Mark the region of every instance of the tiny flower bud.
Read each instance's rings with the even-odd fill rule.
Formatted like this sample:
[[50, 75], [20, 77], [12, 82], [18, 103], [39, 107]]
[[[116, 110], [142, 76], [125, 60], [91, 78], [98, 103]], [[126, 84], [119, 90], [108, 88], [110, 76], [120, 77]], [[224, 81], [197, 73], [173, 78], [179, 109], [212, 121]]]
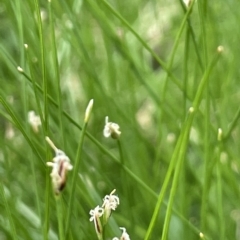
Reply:
[[24, 72], [22, 68], [19, 66], [18, 65], [17, 70], [20, 72]]
[[199, 236], [202, 240], [204, 238], [204, 234], [201, 232], [200, 231]]
[[24, 44], [25, 49], [28, 49], [28, 44]]
[[192, 107], [190, 107], [189, 110], [190, 113], [193, 113], [194, 112], [194, 108]]
[[221, 141], [222, 139], [222, 129], [220, 127], [218, 130], [218, 141]]
[[107, 138], [111, 136], [114, 139], [118, 139], [120, 137], [121, 133], [120, 128], [118, 124], [112, 122], [108, 122], [108, 116], [106, 116], [105, 120], [105, 124], [103, 132], [104, 137], [106, 137]]
[[220, 45], [221, 46], [218, 46], [217, 50], [220, 54], [221, 53], [224, 51], [224, 47]]
[[189, 7], [192, 1], [190, 0], [183, 0], [183, 1], [187, 8], [188, 7]]
[[86, 109], [85, 113], [85, 117], [84, 121], [87, 122], [88, 122], [92, 109], [94, 101], [95, 100], [91, 99]]

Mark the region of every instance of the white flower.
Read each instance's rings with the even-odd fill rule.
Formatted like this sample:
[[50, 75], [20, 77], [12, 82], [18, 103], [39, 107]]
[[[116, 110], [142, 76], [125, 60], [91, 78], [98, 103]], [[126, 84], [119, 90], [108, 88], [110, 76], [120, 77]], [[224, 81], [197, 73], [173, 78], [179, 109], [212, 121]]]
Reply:
[[112, 194], [114, 194], [116, 190], [115, 189], [109, 194], [111, 195], [106, 195], [103, 200], [103, 204], [102, 206], [104, 209], [104, 224], [106, 224], [108, 220], [109, 216], [110, 218], [111, 212], [112, 210], [116, 210], [117, 207], [120, 203], [119, 197], [115, 195]]
[[102, 226], [100, 219], [100, 218], [104, 213], [104, 209], [100, 207], [99, 208], [99, 204], [95, 209], [90, 210], [89, 214], [91, 215], [90, 219], [89, 220], [94, 222], [95, 230], [97, 234], [98, 238], [98, 239], [102, 239], [102, 235], [103, 231]]
[[112, 240], [130, 240], [130, 238], [127, 232], [126, 233], [126, 229], [124, 227], [120, 227], [120, 228], [123, 232], [120, 238], [121, 239], [119, 239], [116, 237], [115, 236]]
[[104, 209], [100, 207], [99, 208], [99, 204], [96, 208], [95, 206], [95, 209], [90, 210], [89, 214], [91, 215], [90, 219], [88, 220], [93, 221], [98, 217], [99, 218], [103, 215], [104, 211]]
[[103, 204], [102, 207], [106, 208], [104, 209], [116, 210], [117, 207], [120, 203], [119, 197], [115, 195], [112, 195], [115, 193], [116, 189], [115, 189], [109, 194], [111, 195], [106, 195], [103, 200]]
[[120, 128], [118, 124], [112, 122], [108, 122], [108, 116], [106, 116], [105, 120], [105, 124], [103, 132], [104, 137], [108, 138], [109, 137], [111, 136], [112, 138], [116, 139], [120, 137], [121, 133]]
[[29, 111], [28, 114], [28, 121], [32, 128], [35, 133], [38, 133], [39, 131], [39, 126], [41, 126], [41, 120], [39, 116], [34, 113], [36, 112], [32, 111]]
[[73, 169], [73, 167], [70, 162], [70, 160], [66, 154], [61, 150], [57, 149], [51, 140], [47, 137], [46, 139], [50, 145], [55, 151], [56, 156], [53, 158], [53, 162], [47, 162], [46, 165], [52, 167], [52, 171], [50, 175], [52, 179], [52, 183], [55, 194], [59, 195], [58, 194], [64, 189], [66, 183], [67, 177], [67, 172]]

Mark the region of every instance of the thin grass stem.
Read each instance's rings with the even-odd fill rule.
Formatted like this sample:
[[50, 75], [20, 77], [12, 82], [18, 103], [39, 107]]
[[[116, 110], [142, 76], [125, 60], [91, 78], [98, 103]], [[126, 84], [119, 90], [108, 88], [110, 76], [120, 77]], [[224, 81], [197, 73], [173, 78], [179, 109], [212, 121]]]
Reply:
[[85, 115], [84, 124], [81, 133], [78, 146], [75, 162], [74, 167], [73, 175], [71, 185], [69, 200], [69, 205], [67, 211], [66, 223], [65, 234], [66, 238], [68, 238], [70, 230], [71, 218], [73, 208], [75, 193], [77, 181], [79, 170], [80, 165], [81, 161], [81, 156], [83, 144], [83, 141], [85, 136], [88, 123], [93, 104], [93, 100], [91, 100], [86, 110]]
[[4, 205], [6, 210], [7, 215], [10, 225], [10, 230], [12, 237], [13, 240], [18, 240], [15, 224], [13, 219], [10, 207], [8, 203], [7, 197], [6, 197], [3, 183], [1, 181], [0, 186], [0, 195], [3, 200]]
[[54, 20], [52, 10], [52, 5], [51, 0], [49, 0], [48, 8], [50, 23], [51, 34], [52, 46], [52, 51], [54, 66], [56, 80], [57, 90], [58, 106], [58, 116], [60, 127], [61, 138], [63, 149], [65, 146], [65, 142], [64, 131], [62, 115], [63, 108], [62, 103], [61, 89], [60, 80], [60, 76], [59, 67], [57, 50], [56, 41], [54, 24]]
[[65, 239], [64, 230], [63, 223], [64, 225], [63, 210], [63, 204], [62, 197], [61, 195], [57, 197], [56, 198], [57, 214], [58, 222], [59, 238], [59, 240], [63, 240]]
[[223, 209], [223, 193], [222, 188], [223, 190], [222, 177], [222, 172], [221, 155], [223, 147], [222, 130], [223, 129], [219, 129], [218, 132], [218, 140], [217, 159], [217, 164], [216, 168], [217, 176], [217, 193], [218, 205], [219, 223], [219, 228], [220, 230], [219, 235], [220, 233], [219, 239], [222, 240], [226, 239], [226, 226], [224, 214]]
[[[175, 41], [171, 52], [169, 61], [167, 65], [167, 69], [170, 71], [171, 71], [174, 59], [178, 45], [179, 45], [181, 36], [185, 27], [190, 14], [192, 10], [192, 6], [194, 5], [194, 1], [193, 0], [190, 6], [185, 14], [185, 15], [182, 21], [175, 39]], [[167, 86], [168, 78], [169, 76], [168, 71], [164, 80], [163, 91], [163, 95], [162, 100], [163, 98], [163, 102], [165, 102], [165, 97]], [[184, 91], [184, 88], [181, 89]]]

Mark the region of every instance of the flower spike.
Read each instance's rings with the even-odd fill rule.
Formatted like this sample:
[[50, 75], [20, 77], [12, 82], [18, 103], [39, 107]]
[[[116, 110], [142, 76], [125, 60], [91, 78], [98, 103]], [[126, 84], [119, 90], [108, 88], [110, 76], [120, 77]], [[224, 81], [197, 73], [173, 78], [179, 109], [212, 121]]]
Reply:
[[104, 225], [106, 224], [111, 214], [112, 209], [114, 211], [115, 211], [117, 207], [120, 203], [119, 197], [115, 195], [112, 194], [114, 194], [116, 190], [115, 189], [109, 194], [111, 195], [106, 195], [103, 200], [103, 204], [102, 206], [104, 209]]
[[104, 213], [104, 209], [100, 207], [99, 208], [99, 204], [95, 209], [90, 210], [89, 214], [91, 215], [90, 219], [89, 220], [94, 222], [95, 230], [97, 234], [99, 240], [103, 240], [102, 239], [103, 230], [100, 218]]
[[56, 156], [53, 158], [53, 162], [47, 162], [46, 165], [52, 167], [52, 171], [50, 175], [52, 179], [52, 183], [54, 191], [56, 195], [59, 195], [60, 193], [64, 188], [66, 184], [67, 178], [67, 172], [73, 169], [73, 167], [70, 162], [70, 160], [68, 157], [62, 150], [58, 149], [50, 139], [49, 137], [46, 137], [46, 140], [55, 152]]

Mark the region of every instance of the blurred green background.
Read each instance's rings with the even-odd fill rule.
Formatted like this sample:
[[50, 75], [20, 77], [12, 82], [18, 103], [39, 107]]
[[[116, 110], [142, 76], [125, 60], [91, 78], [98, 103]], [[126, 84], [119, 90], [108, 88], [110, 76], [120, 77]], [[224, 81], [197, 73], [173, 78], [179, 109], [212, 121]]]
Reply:
[[[50, 185], [49, 171], [44, 164], [54, 157], [45, 140], [45, 136], [49, 136], [55, 144], [67, 154], [74, 166], [86, 107], [90, 99], [94, 99], [94, 105], [87, 130], [89, 134], [84, 140], [71, 220], [69, 239], [97, 239], [93, 223], [89, 221], [89, 210], [102, 203], [102, 198], [116, 188], [121, 204], [113, 214], [106, 229], [106, 240], [120, 235], [119, 227], [126, 227], [131, 239], [144, 239], [156, 205], [158, 195], [161, 191], [174, 150], [203, 76], [208, 75], [208, 82], [201, 97], [201, 103], [192, 124], [183, 164], [180, 170], [167, 239], [199, 239], [199, 233], [203, 232], [206, 239], [240, 239], [239, 177], [239, 112], [240, 90], [239, 86], [240, 38], [240, 1], [215, 1], [197, 0], [189, 12], [182, 1], [142, 0], [124, 1], [82, 0], [37, 1], [1, 0], [0, 7], [0, 180], [1, 187], [0, 204], [0, 239], [59, 239], [59, 227], [56, 201]], [[173, 176], [173, 172], [162, 205], [151, 235], [151, 239], [161, 239]], [[105, 116], [109, 116], [109, 120], [119, 124], [122, 132], [119, 141], [104, 138], [102, 134], [105, 122]], [[73, 174], [69, 171], [67, 187], [62, 194], [62, 222], [64, 230], [69, 203], [70, 186]], [[37, 134], [28, 123], [28, 113], [33, 110], [45, 120]], [[206, 71], [221, 44], [225, 50], [210, 73]], [[120, 163], [119, 147], [121, 145], [125, 169]], [[218, 127], [223, 131], [222, 141], [218, 141]], [[23, 69], [22, 73], [17, 70], [18, 65]]]

